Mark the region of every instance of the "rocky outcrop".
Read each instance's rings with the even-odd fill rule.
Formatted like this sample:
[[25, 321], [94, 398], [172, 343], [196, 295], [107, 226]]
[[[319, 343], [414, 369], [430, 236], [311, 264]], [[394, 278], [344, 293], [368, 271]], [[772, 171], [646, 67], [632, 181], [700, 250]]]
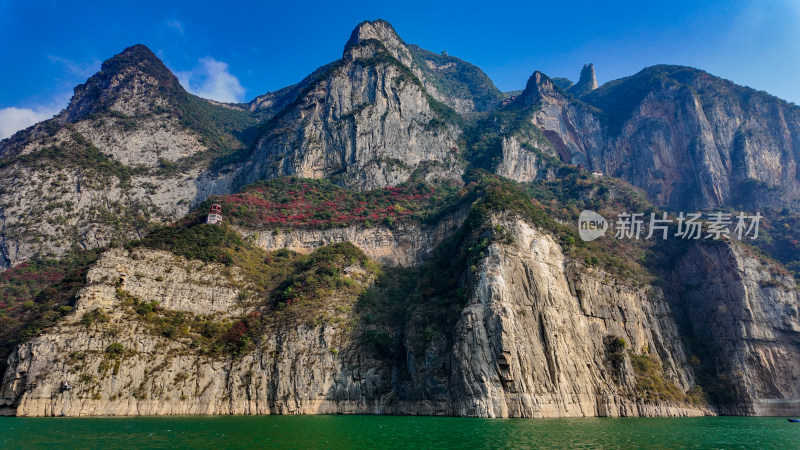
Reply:
[[245, 278], [237, 268], [194, 261], [188, 261], [169, 252], [136, 250], [130, 252], [120, 248], [112, 248], [104, 253], [87, 274], [87, 287], [81, 292], [81, 301], [76, 304], [75, 315], [79, 317], [97, 308], [113, 309], [118, 303], [116, 296], [119, 289], [145, 302], [156, 302], [166, 310], [184, 311], [200, 315], [239, 316], [247, 310], [237, 294], [249, 288]]
[[502, 151], [502, 158], [496, 170], [497, 174], [516, 181], [524, 182], [539, 179], [554, 179], [556, 175], [556, 169], [549, 159], [552, 155], [547, 154], [530, 145], [527, 146], [519, 142], [519, 138], [515, 136], [503, 137], [501, 145]]
[[547, 76], [537, 71], [530, 78], [525, 89], [517, 101], [526, 107], [535, 111], [530, 122], [541, 129], [563, 162], [574, 164], [583, 164], [589, 169], [602, 169], [602, 160], [590, 159], [595, 157], [596, 149], [602, 148], [604, 144], [604, 138], [602, 124], [598, 117], [589, 109], [582, 105], [574, 103], [564, 92], [557, 88]]
[[576, 96], [580, 96], [590, 92], [593, 90], [598, 88], [598, 84], [596, 78], [594, 66], [591, 62], [583, 66], [578, 82], [567, 89], [569, 93]]
[[571, 261], [562, 254], [561, 246], [548, 235], [520, 221], [499, 221], [514, 237], [514, 245], [492, 245], [477, 274], [477, 286], [458, 323], [453, 351], [453, 408], [458, 415], [494, 417], [633, 416], [674, 416], [704, 414], [707, 410], [660, 402], [648, 405], [637, 399], [635, 375], [629, 364], [627, 352], [617, 366], [609, 363], [608, 336], [624, 339], [633, 354], [645, 353], [663, 367], [664, 376], [686, 393], [695, 382], [686, 363], [681, 344], [664, 296], [654, 288], [634, 289], [603, 273]]
[[303, 229], [290, 231], [270, 230], [259, 232], [248, 230], [239, 230], [243, 236], [251, 236], [255, 245], [267, 251], [273, 251], [283, 248], [300, 253], [308, 253], [323, 246], [343, 242], [349, 242], [354, 244], [370, 258], [382, 264], [395, 265], [408, 267], [418, 265], [428, 258], [436, 247], [449, 237], [462, 225], [467, 211], [461, 211], [444, 218], [433, 225], [423, 226], [412, 223], [401, 223], [395, 228], [380, 226], [369, 227], [355, 226], [319, 230], [315, 229]]
[[[475, 284], [452, 334], [453, 339], [433, 338], [421, 355], [398, 346], [399, 360], [378, 357], [358, 336], [362, 329], [351, 329], [353, 299], [333, 298], [322, 303], [335, 319], [314, 323], [276, 319], [263, 333], [256, 346], [244, 354], [212, 357], [192, 348], [191, 343], [154, 332], [128, 312], [118, 292], [141, 295], [143, 301], [158, 300], [165, 308], [210, 315], [233, 306], [234, 290], [244, 288], [238, 275], [221, 267], [188, 268], [196, 263], [161, 252], [112, 250], [90, 271], [88, 286], [80, 293], [75, 313], [58, 326], [18, 347], [11, 357], [0, 395], [4, 413], [23, 416], [86, 415], [375, 413], [380, 414], [440, 414], [489, 417], [670, 416], [709, 414], [708, 408], [659, 400], [646, 402], [636, 395], [637, 372], [631, 368], [631, 355], [646, 355], [680, 391], [688, 391], [695, 382], [684, 356], [666, 302], [656, 289], [627, 287], [602, 272], [583, 267], [565, 257], [551, 236], [520, 221], [496, 218], [494, 223], [504, 227], [515, 237], [512, 244], [493, 243], [474, 274]], [[88, 325], [81, 323], [81, 313], [103, 309], [110, 321]], [[609, 348], [610, 337], [624, 341], [632, 353]], [[114, 342], [122, 347], [116, 354], [108, 349]]]
[[394, 58], [410, 70], [420, 81], [428, 93], [436, 100], [447, 105], [461, 114], [488, 111], [500, 105], [504, 95], [480, 68], [458, 58], [450, 56], [445, 52], [438, 54], [404, 42], [389, 23], [381, 19], [360, 23], [353, 32], [348, 45], [369, 40], [376, 40], [382, 43]]
[[793, 279], [773, 265], [766, 265], [745, 247], [731, 244], [715, 244], [693, 246], [678, 265], [675, 281], [680, 287], [676, 306], [698, 353], [710, 359], [702, 362], [709, 365], [712, 372], [720, 376], [715, 382], [720, 393], [719, 408], [722, 413], [737, 415], [789, 416], [800, 414], [800, 293]]
[[68, 107], [57, 117], [62, 123], [75, 122], [92, 114], [101, 113], [112, 110], [127, 117], [156, 112], [170, 105], [170, 96], [184, 91], [177, 79], [145, 45], [135, 45], [126, 49], [118, 55], [104, 62], [100, 72], [91, 77], [85, 84], [78, 85]]

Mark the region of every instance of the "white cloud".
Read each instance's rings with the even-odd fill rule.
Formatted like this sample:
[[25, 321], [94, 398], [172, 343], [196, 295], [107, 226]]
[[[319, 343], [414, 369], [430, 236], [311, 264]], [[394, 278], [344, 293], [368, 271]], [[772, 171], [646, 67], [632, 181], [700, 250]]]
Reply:
[[50, 118], [59, 112], [62, 108], [25, 108], [9, 107], [0, 109], [0, 139], [4, 139], [10, 137], [16, 132], [39, 122]]
[[182, 85], [190, 92], [201, 97], [223, 102], [243, 102], [245, 90], [235, 76], [230, 73], [228, 64], [210, 57], [198, 59], [198, 65], [191, 70], [175, 73]]
[[178, 20], [167, 20], [165, 23], [167, 27], [172, 29], [174, 30], [181, 35], [185, 34], [184, 33], [182, 22]]
[[9, 107], [0, 109], [0, 139], [8, 138], [18, 131], [26, 128], [34, 124], [48, 119], [59, 113], [63, 109], [67, 106], [71, 97], [71, 92], [64, 92], [53, 97], [49, 104], [31, 106], [29, 107]]

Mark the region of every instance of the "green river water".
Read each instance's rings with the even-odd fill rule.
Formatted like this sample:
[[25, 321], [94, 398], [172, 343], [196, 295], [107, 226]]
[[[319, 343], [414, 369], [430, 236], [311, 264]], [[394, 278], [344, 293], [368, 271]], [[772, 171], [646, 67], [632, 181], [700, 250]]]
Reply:
[[341, 416], [234, 416], [102, 418], [0, 418], [0, 448], [52, 447], [57, 448], [194, 448], [201, 447], [224, 448], [512, 448], [734, 448], [783, 449], [800, 448], [800, 423], [790, 423], [784, 418], [711, 417], [670, 419], [658, 418], [503, 419], [376, 416]]

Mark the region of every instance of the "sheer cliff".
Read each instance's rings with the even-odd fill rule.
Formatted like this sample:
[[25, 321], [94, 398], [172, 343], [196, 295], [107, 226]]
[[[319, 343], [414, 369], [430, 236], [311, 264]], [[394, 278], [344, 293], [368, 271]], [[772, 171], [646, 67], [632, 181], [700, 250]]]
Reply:
[[248, 184], [256, 180], [286, 175], [296, 175], [308, 178], [332, 178], [345, 185], [366, 189], [398, 184], [406, 180], [425, 162], [426, 177], [442, 179], [460, 179], [462, 168], [457, 141], [459, 130], [455, 112], [431, 97], [411, 71], [397, 60], [383, 42], [375, 39], [349, 41], [343, 60], [329, 68], [324, 74], [304, 88], [295, 101], [270, 120], [267, 132], [261, 137], [241, 170], [241, 184]]
[[[800, 196], [800, 181], [797, 162], [800, 157], [800, 108], [764, 93], [740, 86], [693, 68], [678, 66], [652, 66], [633, 76], [610, 82], [596, 89], [570, 88], [564, 91], [543, 74], [535, 72], [517, 103], [533, 112], [530, 121], [541, 129], [565, 163], [583, 164], [586, 168], [624, 179], [644, 190], [653, 202], [673, 209], [730, 206], [745, 206], [751, 208], [786, 207], [797, 210]], [[581, 73], [586, 86], [593, 86], [594, 71], [592, 66], [588, 75]], [[528, 171], [517, 179], [532, 179], [537, 173]], [[515, 153], [505, 156], [505, 149], [503, 159], [521, 159]]]
[[695, 352], [702, 356], [698, 362], [700, 371], [705, 371], [706, 384], [709, 388], [718, 390], [719, 408], [722, 413], [734, 415], [762, 415], [777, 416], [797, 414], [800, 401], [800, 388], [797, 383], [800, 376], [800, 293], [794, 280], [775, 264], [765, 264], [748, 248], [736, 245], [707, 245], [694, 247], [683, 257], [676, 271], [676, 279], [679, 290], [675, 307]]
[[[348, 413], [456, 415], [486, 417], [678, 416], [724, 413], [751, 414], [797, 413], [796, 361], [800, 323], [797, 289], [790, 278], [734, 243], [691, 244], [676, 256], [674, 289], [613, 274], [588, 258], [568, 238], [570, 230], [537, 212], [520, 194], [490, 182], [481, 196], [465, 198], [471, 212], [443, 218], [434, 231], [403, 226], [409, 242], [427, 242], [421, 247], [392, 240], [393, 230], [380, 227], [283, 232], [262, 237], [226, 227], [195, 224], [164, 228], [145, 240], [106, 251], [90, 270], [71, 310], [57, 324], [18, 345], [9, 358], [0, 396], [5, 415], [275, 414]], [[387, 265], [376, 265], [367, 255], [382, 258]]]
[[[412, 314], [405, 329], [381, 323], [369, 300], [333, 291], [309, 303], [296, 302], [274, 310], [250, 304], [252, 287], [239, 268], [225, 268], [148, 249], [110, 249], [89, 272], [87, 287], [79, 294], [74, 313], [55, 328], [22, 345], [13, 353], [3, 385], [2, 400], [6, 413], [31, 416], [68, 415], [338, 413], [442, 414], [487, 417], [523, 417], [693, 415], [709, 413], [707, 407], [686, 399], [695, 383], [663, 295], [651, 288], [632, 288], [601, 271], [586, 269], [566, 256], [551, 235], [520, 220], [496, 217], [490, 226], [514, 238], [491, 243], [464, 279], [467, 294], [449, 330], [438, 328], [434, 320], [418, 340], [412, 326], [425, 319]], [[203, 333], [210, 335], [208, 323], [240, 318], [267, 317], [248, 343], [232, 356], [203, 349]], [[658, 373], [678, 394], [672, 399], [655, 392], [646, 400], [638, 389], [644, 375], [634, 370], [630, 359], [645, 357], [658, 367]], [[374, 282], [363, 263], [346, 263], [341, 277], [365, 288]], [[378, 290], [370, 301], [383, 303]], [[142, 311], [154, 303], [159, 308]]]

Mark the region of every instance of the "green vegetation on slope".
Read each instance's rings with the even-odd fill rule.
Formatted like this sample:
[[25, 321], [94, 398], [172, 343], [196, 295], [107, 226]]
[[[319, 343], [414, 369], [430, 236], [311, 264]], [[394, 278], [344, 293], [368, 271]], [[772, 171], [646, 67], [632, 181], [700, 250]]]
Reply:
[[227, 163], [231, 156], [242, 150], [246, 149], [254, 143], [259, 136], [258, 119], [245, 110], [241, 109], [216, 105], [206, 100], [188, 93], [184, 92], [177, 94], [172, 103], [173, 109], [167, 113], [176, 115], [182, 125], [200, 135], [200, 142], [208, 147], [208, 151], [199, 153], [182, 158], [176, 162], [176, 170], [186, 170], [191, 167], [204, 164], [209, 164], [213, 167], [221, 167], [223, 163]]
[[340, 243], [322, 247], [307, 255], [302, 255], [286, 250], [266, 252], [243, 240], [227, 225], [190, 224], [160, 229], [146, 238], [131, 244], [131, 248], [144, 247], [172, 251], [179, 255], [208, 262], [218, 262], [240, 269], [248, 283], [239, 300], [255, 311], [245, 316], [222, 320], [213, 316], [200, 316], [188, 313], [164, 310], [156, 303], [147, 303], [121, 290], [116, 294], [127, 308], [129, 317], [146, 323], [151, 333], [170, 338], [188, 338], [192, 346], [208, 356], [223, 356], [229, 354], [239, 354], [258, 344], [265, 327], [289, 327], [304, 324], [345, 321], [352, 305], [378, 269], [359, 249], [349, 243]]
[[637, 275], [643, 280], [649, 277], [645, 269], [614, 254], [594, 242], [586, 243], [579, 239], [575, 230], [554, 220], [548, 209], [531, 197], [530, 188], [486, 172], [477, 171], [470, 174], [466, 197], [472, 205], [465, 223], [459, 231], [436, 249], [432, 258], [418, 268], [384, 268], [373, 286], [359, 300], [357, 311], [362, 324], [362, 340], [382, 358], [398, 358], [397, 363], [402, 365], [404, 352], [391, 350], [393, 348], [406, 348], [414, 354], [422, 354], [428, 346], [438, 341], [449, 342], [457, 320], [469, 295], [477, 263], [487, 254], [488, 247], [494, 242], [512, 243], [513, 238], [504, 228], [491, 225], [489, 218], [495, 214], [516, 216], [535, 226], [554, 234], [566, 254], [589, 265], [595, 265], [619, 276]]
[[130, 248], [143, 247], [170, 251], [178, 255], [207, 262], [215, 262], [227, 265], [233, 264], [233, 254], [245, 248], [246, 244], [238, 234], [226, 226], [218, 226], [195, 224], [163, 226], [154, 230], [144, 239], [127, 243], [126, 247]]
[[670, 380], [665, 378], [663, 369], [660, 363], [648, 354], [637, 354], [629, 351], [630, 358], [637, 380], [636, 385], [636, 389], [638, 396], [648, 402], [665, 401], [669, 401], [675, 403], [691, 403], [699, 405], [707, 405], [707, 400], [705, 394], [700, 386], [696, 386], [686, 394]]
[[503, 98], [503, 93], [495, 87], [490, 78], [479, 68], [458, 58], [434, 53], [423, 49], [415, 45], [408, 45], [416, 66], [422, 71], [425, 76], [443, 96], [450, 98], [472, 99], [477, 112], [487, 111], [499, 105]]
[[[742, 241], [749, 254], [761, 260], [774, 273], [779, 273], [785, 270], [794, 278], [796, 283], [800, 284], [800, 213], [785, 209], [768, 209], [760, 212], [762, 216], [758, 233], [758, 238], [753, 240], [746, 238]], [[727, 212], [732, 215], [735, 225], [735, 217], [743, 211], [729, 208]], [[745, 210], [749, 216], [756, 212]], [[776, 261], [783, 267], [777, 267]]]
[[462, 144], [465, 149], [465, 158], [469, 161], [472, 168], [494, 171], [502, 159], [502, 139], [506, 137], [517, 136], [520, 142], [527, 144], [528, 149], [538, 153], [552, 164], [557, 167], [561, 164], [559, 160], [545, 152], [553, 146], [539, 129], [531, 121], [535, 109], [514, 102], [481, 116], [477, 117], [465, 127], [462, 137]]
[[594, 90], [580, 97], [580, 100], [601, 110], [600, 119], [607, 127], [612, 136], [619, 134], [625, 122], [630, 119], [636, 109], [649, 93], [666, 89], [685, 89], [688, 94], [696, 95], [707, 114], [711, 114], [715, 105], [722, 103], [737, 105], [746, 111], [752, 108], [751, 99], [757, 98], [760, 102], [770, 104], [778, 107], [787, 105], [786, 102], [765, 92], [737, 85], [727, 80], [709, 74], [701, 70], [685, 66], [667, 65], [657, 65], [646, 68], [634, 75], [609, 82]]
[[635, 75], [606, 83], [598, 89], [592, 91], [581, 97], [581, 100], [601, 110], [600, 118], [602, 123], [607, 126], [611, 135], [618, 135], [626, 121], [630, 119], [636, 108], [650, 92], [661, 89], [670, 85], [677, 87], [680, 83], [670, 78], [667, 72], [653, 68], [648, 68]]
[[570, 79], [563, 77], [553, 77], [551, 80], [556, 86], [565, 91], [570, 87], [574, 85], [574, 81], [573, 83]]
[[[644, 268], [624, 258], [625, 249], [583, 242], [572, 227], [556, 222], [552, 217], [571, 217], [573, 209], [562, 211], [549, 205], [558, 197], [582, 196], [578, 192], [600, 190], [604, 184], [577, 173], [568, 173], [565, 182], [543, 182], [540, 186], [522, 185], [482, 171], [473, 172], [466, 187], [448, 186], [438, 193], [434, 202], [427, 196], [437, 190], [424, 185], [410, 185], [408, 191], [389, 188], [366, 192], [348, 190], [325, 181], [285, 178], [260, 182], [243, 190], [242, 194], [256, 196], [247, 203], [264, 209], [235, 210], [235, 202], [225, 203], [223, 214], [236, 225], [252, 227], [265, 223], [261, 214], [295, 220], [290, 226], [311, 226], [315, 228], [364, 222], [352, 221], [340, 222], [335, 212], [340, 210], [355, 211], [362, 207], [365, 221], [369, 221], [369, 211], [409, 210], [408, 217], [423, 220], [429, 215], [471, 204], [466, 223], [456, 234], [439, 247], [431, 260], [420, 268], [375, 268], [350, 243], [325, 247], [307, 256], [298, 256], [286, 251], [267, 254], [240, 237], [228, 225], [212, 226], [202, 224], [206, 204], [180, 224], [155, 230], [144, 240], [129, 244], [171, 251], [183, 256], [242, 268], [255, 287], [251, 299], [263, 307], [264, 317], [271, 317], [267, 312], [292, 311], [293, 318], [314, 316], [313, 308], [293, 308], [298, 304], [312, 304], [337, 293], [350, 297], [360, 292], [361, 286], [341, 278], [341, 266], [331, 265], [327, 255], [332, 251], [353, 266], [362, 267], [369, 276], [377, 276], [376, 285], [359, 298], [359, 309], [367, 339], [386, 353], [387, 330], [406, 330], [407, 344], [413, 352], [420, 352], [433, 340], [448, 336], [467, 298], [470, 276], [492, 242], [512, 239], [505, 230], [492, 227], [488, 219], [495, 214], [512, 214], [554, 234], [561, 243], [565, 253], [589, 265], [595, 265], [621, 277], [648, 279]], [[609, 189], [617, 200], [633, 207], [643, 200], [629, 187]], [[313, 211], [321, 216], [294, 217], [306, 210]], [[332, 219], [323, 221], [323, 215]]]
[[23, 263], [0, 273], [0, 375], [5, 372], [8, 356], [16, 344], [27, 340], [54, 324], [63, 316], [71, 312], [77, 292], [84, 286], [86, 273], [91, 264], [98, 258], [102, 250], [72, 252], [58, 260], [50, 259], [37, 259]]
[[[539, 180], [525, 184], [525, 188], [536, 204], [547, 212], [548, 216], [559, 221], [574, 234], [566, 239], [567, 254], [588, 265], [601, 268], [623, 280], [639, 285], [655, 280], [655, 274], [664, 275], [658, 269], [663, 268], [664, 258], [674, 256], [661, 239], [646, 239], [646, 227], [640, 239], [616, 239], [614, 231], [614, 223], [619, 213], [643, 213], [646, 220], [657, 210], [646, 198], [642, 192], [623, 181], [607, 177], [594, 177], [586, 171], [580, 171], [573, 167], [563, 166], [559, 171], [560, 178], [553, 180]], [[582, 210], [593, 210], [609, 220], [609, 229], [603, 237], [591, 242], [584, 242], [577, 234], [578, 218]]]

